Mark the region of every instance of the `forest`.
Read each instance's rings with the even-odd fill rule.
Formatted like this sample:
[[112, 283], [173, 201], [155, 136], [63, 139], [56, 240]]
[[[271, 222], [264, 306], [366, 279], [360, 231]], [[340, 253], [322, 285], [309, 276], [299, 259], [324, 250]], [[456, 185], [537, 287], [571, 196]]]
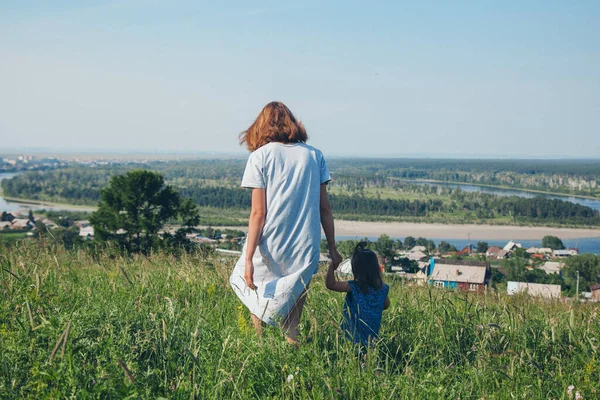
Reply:
[[[415, 171], [428, 170], [428, 174], [419, 178], [440, 178], [444, 170], [492, 172], [503, 168], [507, 171], [511, 168], [508, 162], [489, 162], [444, 160], [436, 171], [436, 160], [414, 162], [408, 167], [402, 167], [403, 160], [349, 160], [334, 159], [330, 162], [333, 179], [330, 189], [330, 199], [337, 216], [345, 219], [368, 220], [406, 220], [428, 222], [600, 226], [600, 217], [597, 211], [588, 207], [561, 200], [538, 197], [526, 198], [467, 192], [454, 188], [433, 185], [422, 185], [396, 179], [409, 177], [403, 174], [403, 169]], [[247, 210], [250, 206], [250, 192], [238, 186], [246, 161], [239, 159], [224, 160], [199, 160], [144, 163], [142, 167], [162, 173], [167, 182], [177, 188], [183, 197], [189, 197], [201, 207], [232, 210]], [[98, 203], [101, 189], [105, 187], [112, 176], [140, 167], [140, 163], [116, 166], [94, 167], [74, 166], [46, 171], [30, 171], [1, 182], [4, 196], [29, 199], [91, 205]], [[533, 163], [512, 168], [512, 173], [546, 174], [556, 172], [558, 167], [553, 168], [543, 163], [539, 164]], [[592, 179], [593, 165], [571, 162], [570, 167], [587, 179]], [[460, 180], [459, 176], [451, 179]]]

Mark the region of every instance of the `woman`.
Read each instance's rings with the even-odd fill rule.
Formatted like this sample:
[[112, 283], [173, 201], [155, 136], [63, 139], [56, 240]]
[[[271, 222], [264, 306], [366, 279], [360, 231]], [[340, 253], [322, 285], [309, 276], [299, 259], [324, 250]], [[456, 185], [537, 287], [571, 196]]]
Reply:
[[332, 261], [336, 266], [342, 261], [335, 244], [333, 219], [326, 189], [330, 176], [322, 152], [304, 143], [308, 138], [304, 127], [282, 102], [271, 102], [265, 106], [252, 125], [240, 135], [240, 143], [246, 145], [251, 152], [242, 181], [242, 187], [252, 188], [252, 205], [248, 228], [248, 235], [241, 256], [233, 270], [230, 280], [233, 289], [244, 304], [249, 308], [256, 331], [261, 334], [262, 322], [274, 325], [280, 321], [289, 343], [297, 345], [298, 325], [305, 300], [306, 290], [313, 275], [317, 272], [322, 224]]

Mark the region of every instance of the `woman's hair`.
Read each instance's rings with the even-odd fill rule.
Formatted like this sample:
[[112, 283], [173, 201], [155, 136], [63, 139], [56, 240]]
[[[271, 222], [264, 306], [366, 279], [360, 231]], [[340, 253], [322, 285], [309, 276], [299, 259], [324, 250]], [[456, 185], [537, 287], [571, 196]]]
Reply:
[[271, 142], [290, 143], [306, 142], [308, 138], [306, 131], [302, 123], [296, 119], [288, 107], [281, 102], [275, 101], [266, 105], [256, 119], [248, 129], [239, 135], [240, 144], [245, 144], [249, 151], [253, 151]]
[[381, 288], [383, 284], [380, 267], [379, 258], [375, 252], [367, 248], [367, 242], [361, 241], [355, 247], [351, 260], [352, 271], [355, 279], [359, 284], [363, 293], [367, 293], [369, 286], [377, 290]]

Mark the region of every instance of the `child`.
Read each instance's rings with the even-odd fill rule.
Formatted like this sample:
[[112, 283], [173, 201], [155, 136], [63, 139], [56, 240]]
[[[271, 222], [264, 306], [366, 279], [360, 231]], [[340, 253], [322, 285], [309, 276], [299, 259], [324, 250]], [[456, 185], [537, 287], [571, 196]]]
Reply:
[[342, 327], [348, 339], [363, 345], [367, 345], [374, 339], [378, 337], [383, 311], [389, 307], [390, 303], [388, 295], [389, 286], [383, 283], [378, 257], [376, 253], [366, 248], [367, 242], [360, 242], [356, 247], [351, 259], [351, 263], [354, 280], [342, 282], [336, 280], [334, 271], [337, 267], [334, 263], [330, 263], [326, 277], [326, 287], [334, 291], [347, 293], [344, 305]]

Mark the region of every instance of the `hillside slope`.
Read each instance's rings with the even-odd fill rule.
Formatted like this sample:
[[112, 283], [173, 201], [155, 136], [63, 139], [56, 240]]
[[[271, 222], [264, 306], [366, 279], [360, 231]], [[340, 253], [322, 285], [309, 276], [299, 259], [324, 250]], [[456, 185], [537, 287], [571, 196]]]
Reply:
[[17, 247], [0, 249], [1, 274], [0, 339], [0, 398], [85, 397], [204, 398], [465, 398], [567, 398], [567, 389], [571, 384], [586, 398], [595, 398], [600, 375], [600, 362], [597, 355], [600, 321], [596, 304], [569, 305], [494, 294], [470, 295], [450, 291], [410, 287], [391, 281], [391, 308], [385, 312], [380, 343], [367, 354], [364, 364], [338, 330], [343, 296], [325, 290], [321, 275], [314, 279], [302, 320], [301, 347], [295, 350], [285, 344], [278, 329], [269, 328], [261, 338], [254, 335], [247, 310], [240, 306], [227, 281], [233, 261], [201, 256], [158, 254], [148, 257], [123, 258], [106, 250], [98, 253], [72, 252], [25, 242]]

